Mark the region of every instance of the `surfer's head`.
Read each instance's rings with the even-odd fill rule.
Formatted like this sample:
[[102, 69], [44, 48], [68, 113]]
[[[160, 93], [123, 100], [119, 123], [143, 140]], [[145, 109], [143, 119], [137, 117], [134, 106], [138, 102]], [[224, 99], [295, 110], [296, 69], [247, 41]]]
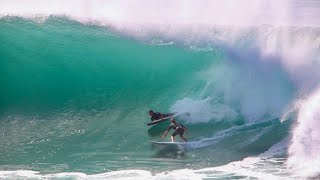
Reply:
[[176, 122], [174, 118], [171, 118], [170, 121], [172, 123], [176, 123]]
[[153, 110], [149, 110], [149, 114], [151, 117], [154, 113], [154, 111]]

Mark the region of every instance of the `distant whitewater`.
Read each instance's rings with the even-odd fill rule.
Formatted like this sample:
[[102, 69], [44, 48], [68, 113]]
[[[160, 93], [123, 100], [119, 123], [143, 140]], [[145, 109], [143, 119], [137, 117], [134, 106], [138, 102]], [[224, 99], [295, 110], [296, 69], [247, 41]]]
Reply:
[[[269, 179], [301, 179], [319, 177], [320, 172], [319, 119], [320, 38], [319, 20], [320, 3], [313, 1], [257, 1], [246, 0], [242, 2], [229, 1], [186, 2], [154, 2], [146, 1], [132, 2], [110, 1], [106, 2], [94, 1], [41, 1], [33, 0], [26, 4], [16, 1], [1, 1], [0, 20], [0, 81], [1, 85], [0, 104], [0, 179], [176, 179], [180, 178], [199, 179], [211, 178], [224, 179], [244, 179], [248, 178]], [[188, 140], [196, 141], [185, 149], [159, 149], [151, 147], [150, 140], [159, 141], [166, 125], [151, 128], [145, 125], [151, 120], [146, 112], [150, 109], [162, 112], [190, 113], [189, 117], [181, 115], [176, 119], [189, 128]]]

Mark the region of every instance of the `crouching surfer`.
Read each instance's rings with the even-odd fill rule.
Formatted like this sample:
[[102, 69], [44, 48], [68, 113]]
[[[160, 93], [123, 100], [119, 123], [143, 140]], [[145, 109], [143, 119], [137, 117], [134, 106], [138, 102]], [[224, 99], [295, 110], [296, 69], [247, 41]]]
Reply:
[[179, 134], [180, 138], [184, 140], [186, 143], [187, 141], [187, 140], [183, 135], [185, 131], [187, 134], [187, 128], [182, 125], [183, 124], [178, 123], [177, 124], [175, 120], [173, 117], [170, 121], [171, 123], [166, 130], [162, 136], [163, 139], [168, 133], [171, 129], [174, 129], [175, 131], [171, 136], [171, 142], [174, 142], [175, 140], [175, 136]]

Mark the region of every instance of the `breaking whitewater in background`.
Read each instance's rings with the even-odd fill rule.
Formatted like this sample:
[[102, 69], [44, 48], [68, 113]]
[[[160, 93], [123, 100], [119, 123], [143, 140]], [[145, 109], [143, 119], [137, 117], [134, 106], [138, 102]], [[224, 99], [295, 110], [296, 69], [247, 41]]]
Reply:
[[[0, 179], [123, 179], [199, 179], [203, 178], [234, 179], [256, 178], [261, 179], [304, 179], [310, 177], [320, 177], [320, 91], [319, 86], [320, 72], [320, 2], [312, 0], [294, 1], [257, 1], [251, 0], [203, 1], [199, 2], [183, 1], [82, 1], [30, 1], [0, 0], [0, 85]], [[182, 116], [177, 119], [189, 128], [188, 138], [193, 141], [186, 151], [177, 150], [155, 149], [150, 146], [149, 140], [160, 140], [159, 135], [148, 134], [146, 123], [150, 120], [146, 112], [150, 109], [162, 112], [190, 113], [189, 117]]]

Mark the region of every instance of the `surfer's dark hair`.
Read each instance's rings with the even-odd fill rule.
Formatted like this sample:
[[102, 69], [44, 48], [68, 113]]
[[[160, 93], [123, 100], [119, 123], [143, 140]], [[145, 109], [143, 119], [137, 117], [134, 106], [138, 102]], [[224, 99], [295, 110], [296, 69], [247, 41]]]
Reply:
[[153, 112], [153, 110], [149, 110], [149, 113]]

